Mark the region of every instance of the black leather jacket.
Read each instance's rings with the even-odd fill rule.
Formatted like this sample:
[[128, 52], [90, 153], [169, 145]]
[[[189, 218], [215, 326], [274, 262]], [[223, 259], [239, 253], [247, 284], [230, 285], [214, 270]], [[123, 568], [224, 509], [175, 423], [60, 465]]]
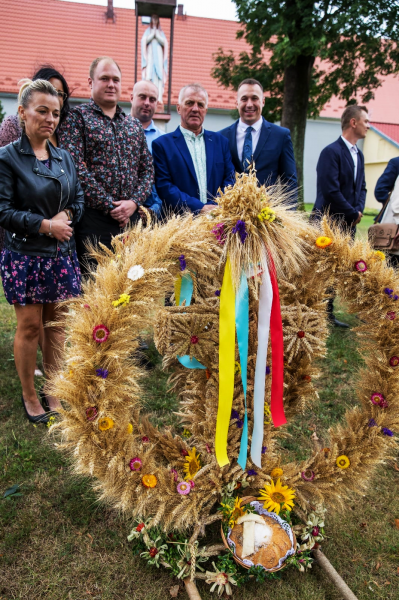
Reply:
[[51, 218], [67, 207], [73, 211], [72, 228], [80, 220], [84, 209], [84, 197], [71, 156], [67, 151], [56, 147], [49, 143], [49, 149], [51, 157], [51, 171], [37, 159], [26, 136], [22, 134], [21, 139], [0, 148], [0, 224], [6, 231], [4, 247], [20, 254], [44, 257], [56, 257], [59, 248], [64, 256], [75, 251], [75, 241], [73, 235], [69, 241], [62, 242], [39, 232], [42, 220]]

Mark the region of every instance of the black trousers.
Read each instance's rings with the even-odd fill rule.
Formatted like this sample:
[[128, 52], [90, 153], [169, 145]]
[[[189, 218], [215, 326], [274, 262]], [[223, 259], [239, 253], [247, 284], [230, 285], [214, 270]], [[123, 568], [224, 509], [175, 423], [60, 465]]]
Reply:
[[[83, 275], [87, 275], [90, 269], [96, 268], [98, 262], [88, 255], [86, 245], [89, 242], [96, 246], [100, 242], [108, 248], [112, 248], [111, 242], [113, 237], [122, 233], [124, 228], [120, 227], [118, 222], [110, 216], [101, 211], [90, 208], [86, 208], [82, 218], [75, 229], [75, 236], [76, 248], [81, 270]], [[130, 224], [134, 224], [140, 219], [137, 210], [132, 216], [130, 220]]]

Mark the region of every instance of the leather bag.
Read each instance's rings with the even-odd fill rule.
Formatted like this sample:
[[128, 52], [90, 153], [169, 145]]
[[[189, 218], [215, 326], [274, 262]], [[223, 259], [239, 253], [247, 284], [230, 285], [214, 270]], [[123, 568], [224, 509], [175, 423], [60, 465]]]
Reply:
[[381, 219], [388, 204], [391, 198], [391, 193], [390, 193], [382, 209], [376, 219], [376, 223], [368, 228], [368, 238], [371, 245], [374, 249], [378, 249], [386, 251], [393, 250], [399, 250], [399, 226], [395, 223], [379, 223], [378, 220]]

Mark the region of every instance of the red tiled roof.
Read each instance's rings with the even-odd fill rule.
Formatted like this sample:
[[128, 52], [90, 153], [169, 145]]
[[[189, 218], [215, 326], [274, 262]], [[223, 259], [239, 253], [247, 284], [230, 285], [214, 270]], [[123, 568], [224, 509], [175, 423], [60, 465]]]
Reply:
[[[75, 97], [90, 98], [90, 92], [87, 81], [89, 63], [97, 56], [110, 54], [119, 64], [123, 73], [122, 100], [128, 101], [134, 79], [135, 27], [135, 12], [130, 9], [115, 8], [116, 22], [105, 22], [105, 6], [65, 2], [58, 0], [20, 0], [11, 2], [2, 2], [1, 12], [2, 34], [0, 38], [0, 55], [2, 59], [0, 78], [0, 92], [16, 93], [18, 79], [32, 75], [38, 65], [49, 62], [64, 73]], [[247, 48], [245, 41], [236, 39], [236, 31], [239, 26], [236, 22], [187, 16], [184, 20], [176, 18], [173, 55], [172, 104], [176, 104], [178, 93], [182, 86], [191, 81], [199, 81], [208, 90], [210, 108], [231, 109], [235, 108], [235, 92], [221, 87], [210, 74], [214, 64], [212, 56], [221, 46], [226, 51], [232, 50], [237, 55]], [[375, 99], [368, 104], [371, 120], [381, 123], [399, 123], [399, 112], [394, 101], [399, 95], [399, 81], [397, 77], [389, 76], [375, 93]], [[333, 97], [322, 110], [321, 117], [339, 118], [345, 105], [343, 101]], [[170, 20], [161, 20], [161, 24], [169, 40]], [[139, 41], [147, 25], [143, 25], [139, 19]], [[138, 69], [139, 77], [141, 60], [139, 43]], [[163, 100], [167, 100], [167, 89]]]
[[399, 144], [399, 124], [385, 123], [381, 123], [373, 121], [371, 125], [389, 138], [398, 144]]
[[[122, 71], [122, 100], [129, 101], [134, 78], [135, 32], [135, 11], [130, 9], [115, 8], [116, 22], [105, 22], [105, 6], [65, 2], [58, 0], [18, 0], [18, 2], [2, 2], [1, 19], [0, 53], [2, 65], [0, 77], [0, 92], [18, 92], [17, 81], [23, 77], [31, 76], [38, 65], [49, 62], [62, 71], [76, 97], [90, 98], [90, 91], [87, 81], [89, 65], [96, 56], [110, 55], [118, 62]], [[200, 18], [187, 16], [185, 20], [175, 18], [172, 78], [172, 104], [176, 103], [179, 90], [188, 82], [199, 81], [208, 91], [211, 107], [229, 109], [234, 108], [235, 92], [220, 87], [210, 73], [214, 63], [211, 55], [221, 46], [238, 53], [246, 47], [246, 42], [236, 39], [237, 23], [233, 21]], [[138, 78], [141, 78], [140, 40], [147, 25], [143, 25], [139, 19], [139, 36]], [[161, 18], [161, 25], [168, 39], [170, 32], [170, 20]], [[163, 99], [167, 100], [167, 89]]]

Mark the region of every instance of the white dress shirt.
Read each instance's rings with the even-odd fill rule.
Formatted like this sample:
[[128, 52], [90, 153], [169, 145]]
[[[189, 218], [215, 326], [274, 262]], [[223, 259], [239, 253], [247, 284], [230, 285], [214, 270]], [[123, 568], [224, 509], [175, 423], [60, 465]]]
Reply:
[[[237, 126], [236, 139], [238, 156], [241, 163], [246, 130], [249, 126], [240, 119]], [[252, 134], [252, 150], [254, 156], [256, 147], [259, 140], [262, 124], [262, 116], [259, 120], [252, 125], [253, 129]]]
[[359, 151], [357, 146], [352, 144], [342, 136], [341, 137], [342, 141], [343, 140], [351, 154], [354, 164], [354, 181], [356, 182], [357, 171], [358, 159], [358, 151]]

